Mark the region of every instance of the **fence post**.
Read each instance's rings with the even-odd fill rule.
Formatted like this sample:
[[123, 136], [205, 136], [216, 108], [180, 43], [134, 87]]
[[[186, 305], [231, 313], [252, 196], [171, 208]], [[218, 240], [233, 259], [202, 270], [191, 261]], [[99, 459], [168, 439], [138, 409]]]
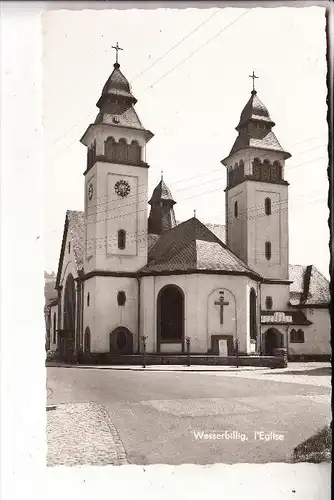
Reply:
[[146, 342], [147, 336], [143, 335], [141, 336], [143, 351], [143, 368], [146, 368]]
[[186, 344], [187, 360], [187, 366], [190, 366], [190, 337], [186, 337]]
[[235, 341], [235, 346], [236, 362], [236, 367], [239, 367], [239, 342], [237, 338]]

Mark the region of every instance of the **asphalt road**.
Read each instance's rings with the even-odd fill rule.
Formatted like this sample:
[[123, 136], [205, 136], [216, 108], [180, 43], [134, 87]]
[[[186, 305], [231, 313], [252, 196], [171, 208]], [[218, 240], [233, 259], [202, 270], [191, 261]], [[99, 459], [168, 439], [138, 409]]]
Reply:
[[[258, 463], [287, 461], [294, 447], [331, 420], [329, 400], [330, 389], [325, 387], [236, 377], [212, 373], [194, 373], [126, 371], [53, 367], [48, 369], [48, 404], [52, 404], [96, 401], [104, 405], [121, 438], [130, 463], [141, 465], [162, 463], [178, 465], [184, 463], [204, 464], [219, 463]], [[196, 439], [194, 432], [223, 435], [223, 439]], [[264, 435], [254, 434], [261, 431], [266, 433], [268, 441], [264, 439]], [[275, 439], [274, 433], [284, 437], [279, 440]], [[231, 438], [225, 437], [228, 432]]]

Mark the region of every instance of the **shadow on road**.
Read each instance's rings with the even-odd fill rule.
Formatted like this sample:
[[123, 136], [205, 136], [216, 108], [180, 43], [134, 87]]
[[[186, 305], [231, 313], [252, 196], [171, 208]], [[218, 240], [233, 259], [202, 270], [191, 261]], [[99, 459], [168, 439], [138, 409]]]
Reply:
[[280, 375], [298, 375], [319, 376], [330, 376], [332, 372], [331, 367], [322, 367], [320, 368], [313, 368], [302, 370], [292, 370], [281, 372]]

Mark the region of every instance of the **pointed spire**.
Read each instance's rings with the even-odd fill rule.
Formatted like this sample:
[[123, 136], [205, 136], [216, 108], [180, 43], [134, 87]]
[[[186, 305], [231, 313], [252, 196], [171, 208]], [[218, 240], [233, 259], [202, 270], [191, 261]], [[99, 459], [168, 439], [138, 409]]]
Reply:
[[151, 205], [162, 202], [170, 202], [174, 205], [176, 203], [173, 198], [170, 190], [166, 184], [163, 179], [163, 170], [162, 172], [161, 179], [160, 181], [154, 190], [152, 194], [152, 196], [148, 203]]
[[163, 181], [163, 170], [161, 170], [161, 181]]
[[160, 235], [176, 226], [176, 221], [173, 207], [176, 203], [173, 198], [170, 190], [163, 179], [163, 171], [161, 171], [161, 180], [153, 191], [152, 196], [148, 203], [151, 205], [150, 215], [148, 221], [148, 234], [158, 234]]
[[193, 217], [196, 218], [196, 209], [194, 209], [193, 213]]

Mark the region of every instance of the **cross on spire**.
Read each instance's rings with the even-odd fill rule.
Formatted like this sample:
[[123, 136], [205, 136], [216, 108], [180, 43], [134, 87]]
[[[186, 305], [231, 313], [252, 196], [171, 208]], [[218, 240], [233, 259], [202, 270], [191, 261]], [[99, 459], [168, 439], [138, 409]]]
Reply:
[[253, 79], [253, 93], [255, 90], [255, 79], [260, 78], [256, 76], [254, 72], [254, 69], [251, 76], [250, 74], [249, 77]]
[[114, 48], [116, 52], [116, 64], [119, 64], [118, 59], [118, 52], [121, 50], [123, 50], [123, 48], [119, 47], [119, 45], [117, 41], [116, 46], [112, 46], [113, 50]]

